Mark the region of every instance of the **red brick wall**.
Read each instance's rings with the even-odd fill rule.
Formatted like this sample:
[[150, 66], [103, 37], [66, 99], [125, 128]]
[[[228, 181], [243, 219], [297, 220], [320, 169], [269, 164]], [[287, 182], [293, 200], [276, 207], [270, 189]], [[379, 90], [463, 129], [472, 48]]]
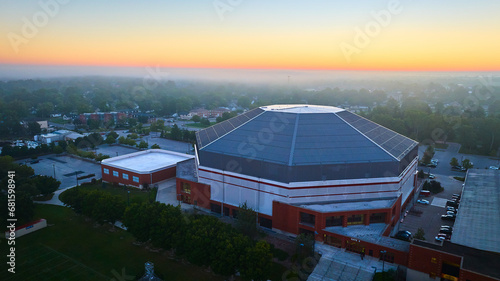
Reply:
[[410, 248], [408, 264], [408, 268], [412, 269], [429, 274], [433, 274], [439, 277], [441, 276], [441, 272], [442, 262], [444, 261], [460, 265], [462, 258], [457, 256], [442, 252], [427, 248], [422, 247], [412, 244], [411, 243]]
[[[210, 209], [210, 185], [204, 184], [183, 179], [177, 178], [176, 181], [176, 186], [177, 194], [181, 194], [185, 197], [188, 197], [192, 205], [197, 200], [197, 206], [206, 209]], [[190, 184], [191, 188], [191, 193], [189, 194], [182, 191], [182, 183], [186, 183]], [[177, 200], [181, 200], [180, 196], [178, 196]]]
[[[103, 181], [113, 183], [117, 183], [139, 187], [139, 185], [143, 185], [144, 183], [151, 184], [151, 178], [153, 179], [153, 183], [164, 180], [170, 178], [175, 177], [176, 169], [175, 167], [153, 173], [152, 175], [148, 174], [139, 174], [135, 173], [125, 170], [112, 167], [102, 164], [101, 167], [102, 177]], [[133, 181], [133, 176], [139, 177], [139, 183]], [[113, 176], [113, 170], [119, 172], [118, 177]], [[109, 174], [104, 174], [104, 168], [109, 169]], [[128, 175], [128, 180], [123, 178], [124, 173]]]
[[156, 172], [155, 171], [152, 175], [152, 179], [153, 183], [154, 183], [168, 179], [176, 176], [176, 167], [172, 167], [167, 169], [166, 169]]

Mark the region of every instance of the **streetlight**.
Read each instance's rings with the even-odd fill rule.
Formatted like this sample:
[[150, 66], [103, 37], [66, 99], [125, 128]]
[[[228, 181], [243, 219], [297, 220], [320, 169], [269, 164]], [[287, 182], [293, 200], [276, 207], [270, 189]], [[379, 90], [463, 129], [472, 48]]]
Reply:
[[385, 256], [386, 252], [387, 251], [384, 250], [380, 251], [380, 252], [382, 256], [383, 266], [382, 274], [384, 274], [385, 269], [384, 265], [385, 267]]
[[130, 189], [127, 193], [127, 205], [129, 206], [130, 205], [129, 201], [130, 193]]

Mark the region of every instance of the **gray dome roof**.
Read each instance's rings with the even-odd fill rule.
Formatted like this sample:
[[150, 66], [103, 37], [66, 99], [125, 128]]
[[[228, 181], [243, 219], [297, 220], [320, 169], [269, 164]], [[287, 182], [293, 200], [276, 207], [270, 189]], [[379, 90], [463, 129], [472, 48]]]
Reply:
[[285, 182], [396, 176], [416, 157], [417, 142], [348, 111], [336, 107], [307, 105], [274, 105], [261, 107], [197, 132], [197, 146], [201, 166], [236, 172], [252, 176]]

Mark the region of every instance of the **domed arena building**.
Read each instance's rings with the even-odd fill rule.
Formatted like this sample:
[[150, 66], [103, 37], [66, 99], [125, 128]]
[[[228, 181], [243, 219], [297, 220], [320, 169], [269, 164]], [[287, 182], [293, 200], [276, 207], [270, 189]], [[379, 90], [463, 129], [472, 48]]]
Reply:
[[237, 217], [239, 206], [245, 203], [257, 212], [260, 226], [291, 235], [306, 233], [311, 234], [319, 241], [356, 252], [378, 253], [383, 249], [387, 250], [389, 259], [407, 259], [409, 243], [388, 238], [399, 219], [401, 210], [415, 195], [419, 143], [346, 110], [334, 107], [309, 105], [273, 105], [261, 107], [197, 132], [196, 153], [197, 175], [195, 179], [176, 178], [178, 199], [222, 215]]

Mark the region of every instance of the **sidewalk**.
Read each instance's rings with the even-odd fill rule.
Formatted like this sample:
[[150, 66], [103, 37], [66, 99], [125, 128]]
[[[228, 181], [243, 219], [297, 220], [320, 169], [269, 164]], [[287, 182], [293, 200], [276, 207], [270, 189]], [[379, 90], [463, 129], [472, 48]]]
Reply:
[[63, 202], [59, 200], [59, 195], [66, 190], [74, 187], [75, 186], [70, 186], [72, 187], [69, 187], [55, 191], [53, 196], [51, 200], [45, 201], [33, 201], [34, 203], [41, 204], [48, 204], [55, 205], [64, 206], [64, 204]]

